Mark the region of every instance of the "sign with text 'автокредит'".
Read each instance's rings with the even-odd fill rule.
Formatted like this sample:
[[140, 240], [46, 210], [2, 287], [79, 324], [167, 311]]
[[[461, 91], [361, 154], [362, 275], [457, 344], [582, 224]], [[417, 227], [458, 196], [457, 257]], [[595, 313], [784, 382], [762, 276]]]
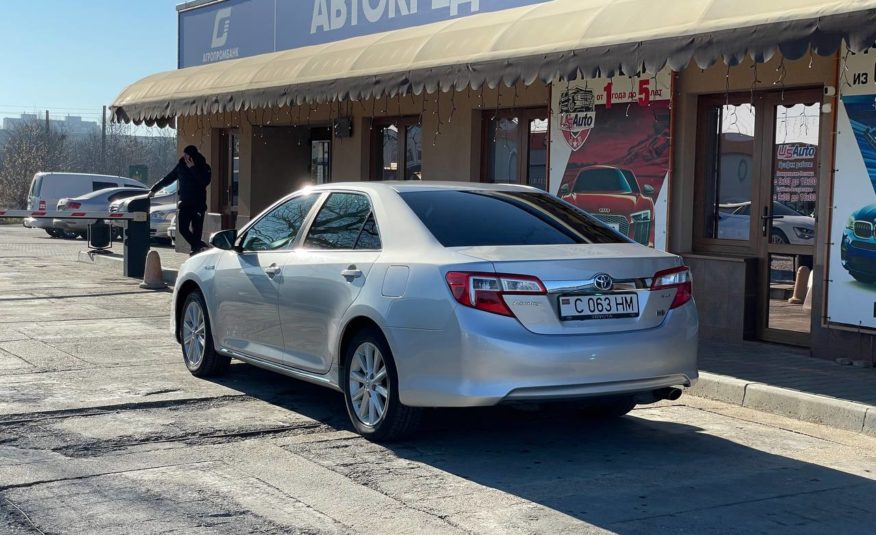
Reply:
[[336, 41], [358, 36], [388, 31], [483, 13], [489, 13], [522, 6], [547, 2], [551, 0], [228, 0], [181, 11], [179, 15], [178, 63], [181, 68]]

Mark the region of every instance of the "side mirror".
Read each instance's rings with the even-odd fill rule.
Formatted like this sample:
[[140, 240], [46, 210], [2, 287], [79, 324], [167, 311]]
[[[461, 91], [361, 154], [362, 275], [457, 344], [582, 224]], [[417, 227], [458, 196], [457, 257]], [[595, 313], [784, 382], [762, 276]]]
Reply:
[[649, 185], [645, 185], [642, 189], [644, 195], [649, 197], [653, 196], [655, 190], [654, 190], [653, 186]]
[[558, 195], [558, 196], [562, 198], [568, 196], [570, 193], [570, 188], [569, 184], [562, 184], [559, 190]]
[[222, 230], [211, 235], [210, 239], [210, 243], [213, 247], [224, 250], [237, 250], [235, 243], [237, 239], [237, 229], [230, 229], [228, 230]]

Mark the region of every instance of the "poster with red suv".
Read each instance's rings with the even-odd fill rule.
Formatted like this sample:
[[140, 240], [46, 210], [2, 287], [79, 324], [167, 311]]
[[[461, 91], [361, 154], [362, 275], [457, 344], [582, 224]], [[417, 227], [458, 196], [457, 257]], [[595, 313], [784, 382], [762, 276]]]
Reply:
[[662, 249], [666, 249], [666, 222], [670, 152], [670, 123], [671, 73], [667, 69], [654, 77], [598, 79], [554, 83], [552, 90], [552, 105], [550, 170], [552, 193], [586, 211], [607, 225], [640, 243]]

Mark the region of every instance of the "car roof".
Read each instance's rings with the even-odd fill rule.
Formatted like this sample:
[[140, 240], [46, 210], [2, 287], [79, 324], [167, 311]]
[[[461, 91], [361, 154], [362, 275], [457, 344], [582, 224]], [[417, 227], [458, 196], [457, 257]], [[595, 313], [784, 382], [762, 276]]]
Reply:
[[363, 191], [372, 191], [376, 193], [391, 191], [402, 193], [420, 191], [521, 191], [540, 192], [544, 191], [533, 187], [515, 184], [500, 184], [473, 182], [451, 181], [433, 181], [405, 181], [345, 182], [326, 184], [310, 187], [315, 191], [342, 189], [351, 189]]
[[110, 195], [114, 193], [129, 191], [133, 192], [142, 191], [146, 192], [148, 189], [144, 187], [143, 188], [132, 186], [119, 187], [105, 188], [77, 196], [76, 199], [87, 199], [96, 198], [105, 195]]

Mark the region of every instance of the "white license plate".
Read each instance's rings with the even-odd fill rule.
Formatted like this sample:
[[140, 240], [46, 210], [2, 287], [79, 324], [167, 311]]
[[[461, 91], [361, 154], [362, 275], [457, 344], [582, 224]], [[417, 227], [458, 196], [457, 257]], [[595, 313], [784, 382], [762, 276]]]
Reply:
[[618, 232], [620, 231], [620, 224], [618, 223], [603, 223], [607, 226]]
[[614, 293], [616, 294], [598, 295], [566, 296], [559, 296], [559, 307], [561, 320], [578, 320], [624, 318], [639, 317], [638, 297], [637, 293]]

